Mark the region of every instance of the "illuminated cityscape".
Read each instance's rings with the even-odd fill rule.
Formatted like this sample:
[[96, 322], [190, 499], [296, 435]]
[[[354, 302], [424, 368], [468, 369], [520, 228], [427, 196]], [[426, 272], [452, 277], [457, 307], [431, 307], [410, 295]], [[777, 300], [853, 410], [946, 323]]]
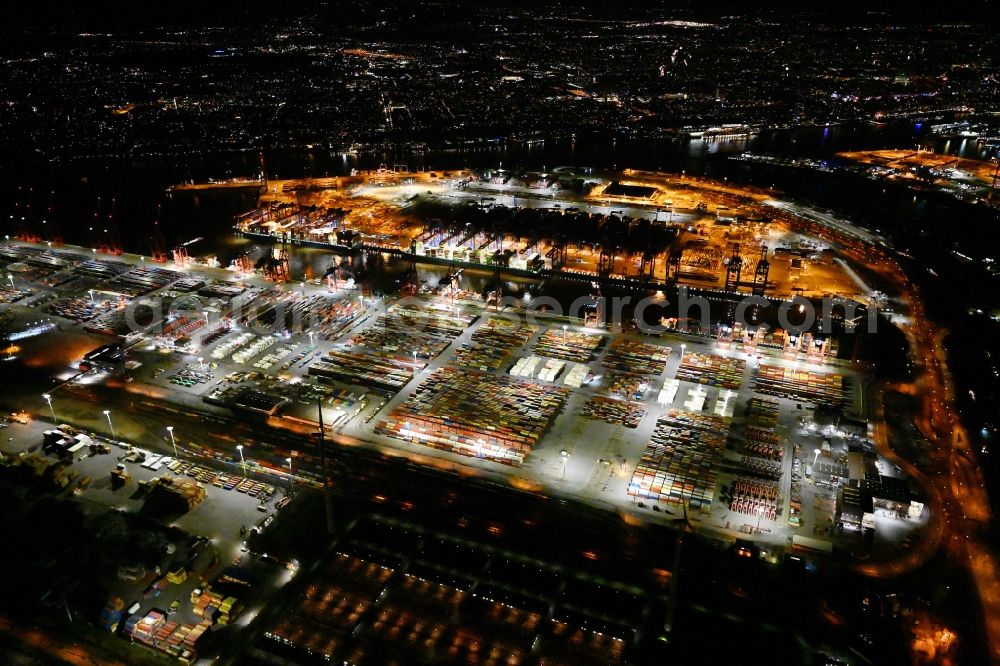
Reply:
[[732, 3], [640, 4], [439, 3], [74, 9], [56, 18], [32, 6], [13, 10], [3, 32], [0, 98], [0, 349], [0, 494], [3, 498], [0, 651], [12, 663], [125, 664], [845, 664], [1000, 664], [1000, 576], [993, 502], [1000, 483], [994, 440], [1000, 420], [1000, 191], [1000, 73], [995, 16], [976, 6], [940, 11], [802, 6], [756, 10]]

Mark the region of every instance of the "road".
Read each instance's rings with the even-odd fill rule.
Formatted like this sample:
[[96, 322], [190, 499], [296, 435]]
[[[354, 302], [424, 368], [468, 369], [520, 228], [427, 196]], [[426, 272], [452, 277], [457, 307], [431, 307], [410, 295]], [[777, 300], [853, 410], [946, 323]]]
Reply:
[[899, 300], [909, 308], [909, 316], [897, 322], [908, 338], [917, 376], [911, 384], [893, 387], [916, 398], [920, 410], [914, 419], [915, 425], [930, 444], [931, 465], [921, 472], [891, 451], [883, 422], [875, 428], [876, 442], [883, 454], [893, 459], [927, 489], [932, 511], [941, 514], [933, 519], [924, 542], [893, 561], [861, 565], [858, 571], [876, 577], [893, 576], [913, 571], [933, 555], [942, 544], [953, 558], [964, 562], [974, 582], [982, 605], [988, 648], [992, 664], [1000, 664], [1000, 582], [991, 533], [992, 513], [982, 474], [970, 445], [968, 436], [955, 408], [954, 393], [943, 345], [947, 330], [931, 321], [926, 314], [920, 289], [907, 278], [904, 271], [872, 235], [857, 229], [845, 229], [845, 223], [826, 214], [794, 204], [766, 202], [822, 224], [835, 234], [844, 236], [846, 254], [900, 289]]

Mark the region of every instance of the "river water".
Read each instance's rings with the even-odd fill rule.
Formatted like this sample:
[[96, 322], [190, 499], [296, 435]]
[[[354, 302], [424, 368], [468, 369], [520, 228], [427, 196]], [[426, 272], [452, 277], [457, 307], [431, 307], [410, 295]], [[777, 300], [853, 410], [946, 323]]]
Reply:
[[[257, 151], [212, 153], [204, 155], [82, 159], [10, 165], [0, 163], [0, 211], [7, 223], [4, 233], [13, 232], [12, 220], [26, 213], [36, 219], [54, 219], [67, 242], [86, 245], [113, 219], [125, 250], [141, 254], [150, 253], [153, 221], [159, 215], [167, 247], [199, 237], [204, 239], [190, 248], [197, 256], [216, 255], [225, 263], [239, 250], [230, 233], [233, 215], [252, 207], [255, 198], [251, 191], [225, 191], [166, 194], [167, 186], [180, 182], [256, 175], [260, 165]], [[494, 144], [413, 152], [374, 151], [348, 155], [322, 150], [265, 154], [267, 172], [270, 177], [345, 175], [352, 169], [373, 169], [381, 165], [406, 164], [412, 168], [446, 169], [450, 168], [504, 166], [508, 168], [542, 169], [569, 164], [605, 169], [626, 167], [665, 170], [779, 187], [793, 195], [814, 200], [825, 206], [843, 201], [843, 189], [830, 179], [803, 171], [774, 168], [766, 165], [732, 161], [725, 158], [747, 151], [791, 157], [829, 158], [840, 150], [911, 146], [929, 137], [928, 123], [903, 122], [882, 126], [839, 126], [763, 132], [749, 140], [707, 142], [667, 138], [653, 141], [622, 136], [592, 135], [527, 144]], [[970, 157], [980, 157], [983, 150], [973, 141], [938, 142], [940, 148]], [[921, 214], [904, 194], [890, 197], [891, 208], [902, 205], [900, 212]]]

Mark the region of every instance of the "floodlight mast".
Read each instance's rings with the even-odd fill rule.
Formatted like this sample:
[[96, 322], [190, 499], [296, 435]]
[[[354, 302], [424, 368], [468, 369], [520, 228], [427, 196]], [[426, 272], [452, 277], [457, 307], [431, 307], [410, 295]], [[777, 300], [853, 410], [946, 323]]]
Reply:
[[329, 481], [326, 458], [325, 447], [322, 396], [317, 396], [318, 418], [319, 431], [318, 434], [318, 443], [320, 456], [322, 480], [327, 532], [331, 536], [335, 531], [335, 524], [333, 512], [333, 501], [329, 485]]

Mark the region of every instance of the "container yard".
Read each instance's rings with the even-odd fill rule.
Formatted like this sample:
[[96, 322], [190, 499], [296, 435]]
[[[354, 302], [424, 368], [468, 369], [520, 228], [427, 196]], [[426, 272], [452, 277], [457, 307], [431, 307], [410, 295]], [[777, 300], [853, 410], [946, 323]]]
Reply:
[[[516, 309], [494, 310], [469, 292], [373, 298], [341, 281], [335, 287], [323, 280], [279, 286], [247, 270], [231, 271], [198, 264], [151, 266], [125, 254], [110, 259], [70, 248], [40, 250], [27, 244], [0, 243], [0, 263], [26, 265], [17, 287], [32, 294], [8, 306], [17, 317], [44, 316], [65, 329], [48, 333], [74, 340], [81, 356], [117, 338], [124, 351], [120, 362], [96, 362], [76, 381], [112, 386], [124, 384], [158, 397], [145, 405], [214, 418], [257, 419], [289, 433], [314, 433], [319, 397], [327, 431], [338, 443], [369, 447], [503, 478], [511, 475], [549, 491], [656, 515], [652, 509], [687, 501], [705, 521], [725, 530], [725, 512], [762, 509], [764, 523], [773, 535], [796, 528], [804, 518], [794, 514], [808, 492], [794, 493], [790, 428], [812, 417], [796, 405], [833, 407], [859, 415], [859, 389], [850, 366], [802, 345], [792, 345], [779, 328], [714, 337], [668, 332], [654, 337], [538, 312], [529, 323]], [[243, 440], [246, 471], [268, 475], [265, 486], [317, 485], [316, 451], [309, 446]], [[225, 472], [174, 461], [162, 465], [176, 477], [223, 490], [246, 488], [242, 466]], [[184, 306], [164, 312], [159, 322], [138, 332], [126, 328], [130, 307], [139, 294]], [[188, 436], [180, 447], [231, 466], [241, 464], [234, 444]], [[154, 436], [166, 455], [175, 457], [162, 430]], [[768, 488], [745, 485], [747, 479], [762, 480]]]
[[502, 376], [463, 372], [449, 367], [437, 371], [421, 383], [408, 399], [375, 428], [378, 433], [461, 454], [487, 458], [507, 464], [519, 465], [541, 438], [566, 399], [567, 390], [507, 378]]

